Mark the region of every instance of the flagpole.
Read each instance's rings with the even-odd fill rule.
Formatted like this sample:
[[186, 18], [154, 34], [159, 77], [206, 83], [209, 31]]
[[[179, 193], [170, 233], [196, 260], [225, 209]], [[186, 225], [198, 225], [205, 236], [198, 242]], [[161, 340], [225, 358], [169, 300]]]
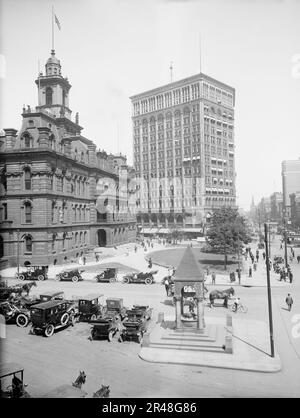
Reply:
[[40, 61], [38, 58], [38, 106], [40, 106]]
[[52, 5], [52, 50], [54, 50], [54, 8]]

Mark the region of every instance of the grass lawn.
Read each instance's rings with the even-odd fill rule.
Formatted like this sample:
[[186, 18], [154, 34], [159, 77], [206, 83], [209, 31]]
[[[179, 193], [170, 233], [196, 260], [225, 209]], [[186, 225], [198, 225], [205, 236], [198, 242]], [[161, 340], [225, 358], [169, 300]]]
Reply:
[[[177, 268], [179, 264], [186, 248], [179, 248], [169, 249], [153, 252], [151, 254], [151, 258], [153, 262], [161, 265], [174, 267]], [[209, 267], [210, 270], [217, 270], [215, 271], [225, 272], [224, 267], [224, 256], [220, 254], [206, 253], [201, 252], [199, 247], [197, 248], [192, 248], [196, 259], [203, 268]], [[227, 272], [234, 271], [238, 268], [237, 260], [232, 260], [232, 256], [228, 256], [227, 268]], [[242, 267], [242, 261], [241, 263], [241, 269]]]

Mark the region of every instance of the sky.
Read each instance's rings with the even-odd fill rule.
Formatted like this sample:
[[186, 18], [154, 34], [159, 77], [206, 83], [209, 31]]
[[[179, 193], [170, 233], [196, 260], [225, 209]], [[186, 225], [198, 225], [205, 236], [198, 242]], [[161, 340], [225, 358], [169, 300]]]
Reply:
[[282, 190], [281, 175], [281, 160], [300, 159], [300, 0], [86, 0], [0, 0], [0, 128], [21, 128], [22, 104], [37, 106], [37, 88], [34, 82], [39, 69], [43, 71], [51, 49], [51, 10], [53, 5], [62, 30], [55, 27], [55, 54], [61, 61], [63, 77], [67, 75], [72, 86], [70, 93], [70, 107], [74, 114], [79, 111], [79, 124], [84, 127], [82, 134], [96, 143], [98, 147], [112, 153], [121, 152], [127, 155], [128, 162], [132, 163], [132, 129], [130, 96], [170, 83], [170, 62], [173, 62], [173, 82], [200, 72], [200, 36], [201, 40], [201, 68], [204, 73], [234, 87], [236, 91], [235, 126], [237, 204], [244, 209], [248, 210], [253, 196], [256, 203], [263, 197]]

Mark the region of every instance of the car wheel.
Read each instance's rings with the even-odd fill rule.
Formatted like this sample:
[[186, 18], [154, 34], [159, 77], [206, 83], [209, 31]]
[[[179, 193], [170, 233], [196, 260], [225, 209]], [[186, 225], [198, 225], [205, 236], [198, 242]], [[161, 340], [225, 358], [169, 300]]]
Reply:
[[123, 283], [128, 284], [129, 284], [129, 278], [128, 277], [124, 277], [123, 279]]
[[63, 324], [63, 326], [67, 325], [68, 322], [70, 317], [68, 313], [65, 312], [61, 317], [60, 322], [62, 326]]
[[145, 280], [145, 284], [149, 285], [153, 283], [151, 282], [154, 281], [150, 278], [146, 278]]
[[22, 274], [20, 274], [19, 277], [20, 280], [24, 281], [25, 280], [25, 276]]
[[24, 314], [19, 314], [16, 319], [16, 322], [17, 326], [21, 327], [25, 327], [27, 326], [29, 322], [29, 318]]
[[110, 331], [108, 335], [108, 341], [111, 342], [112, 342], [113, 338], [113, 331]]
[[91, 331], [91, 336], [92, 340], [94, 340], [96, 336], [96, 334], [94, 330]]
[[79, 279], [78, 276], [73, 276], [72, 279], [73, 282], [78, 282]]
[[116, 282], [116, 279], [115, 278], [111, 278], [110, 277], [109, 282], [112, 283]]
[[60, 281], [61, 279], [60, 275], [56, 275], [55, 277], [55, 281]]
[[44, 335], [47, 337], [51, 337], [54, 333], [54, 326], [53, 324], [49, 324], [45, 329], [44, 331]]
[[93, 321], [97, 319], [97, 317], [94, 313], [93, 316], [92, 314], [90, 319]]
[[38, 278], [39, 281], [44, 281], [45, 279], [44, 275], [39, 275]]

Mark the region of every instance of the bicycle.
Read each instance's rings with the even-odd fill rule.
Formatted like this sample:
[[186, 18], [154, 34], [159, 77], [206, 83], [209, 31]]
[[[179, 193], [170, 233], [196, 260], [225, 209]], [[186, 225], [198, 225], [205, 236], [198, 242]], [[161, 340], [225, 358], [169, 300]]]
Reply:
[[[240, 303], [237, 307], [237, 312], [246, 313], [248, 312], [248, 308]], [[232, 312], [236, 312], [236, 305], [234, 304], [231, 305], [231, 310]]]

